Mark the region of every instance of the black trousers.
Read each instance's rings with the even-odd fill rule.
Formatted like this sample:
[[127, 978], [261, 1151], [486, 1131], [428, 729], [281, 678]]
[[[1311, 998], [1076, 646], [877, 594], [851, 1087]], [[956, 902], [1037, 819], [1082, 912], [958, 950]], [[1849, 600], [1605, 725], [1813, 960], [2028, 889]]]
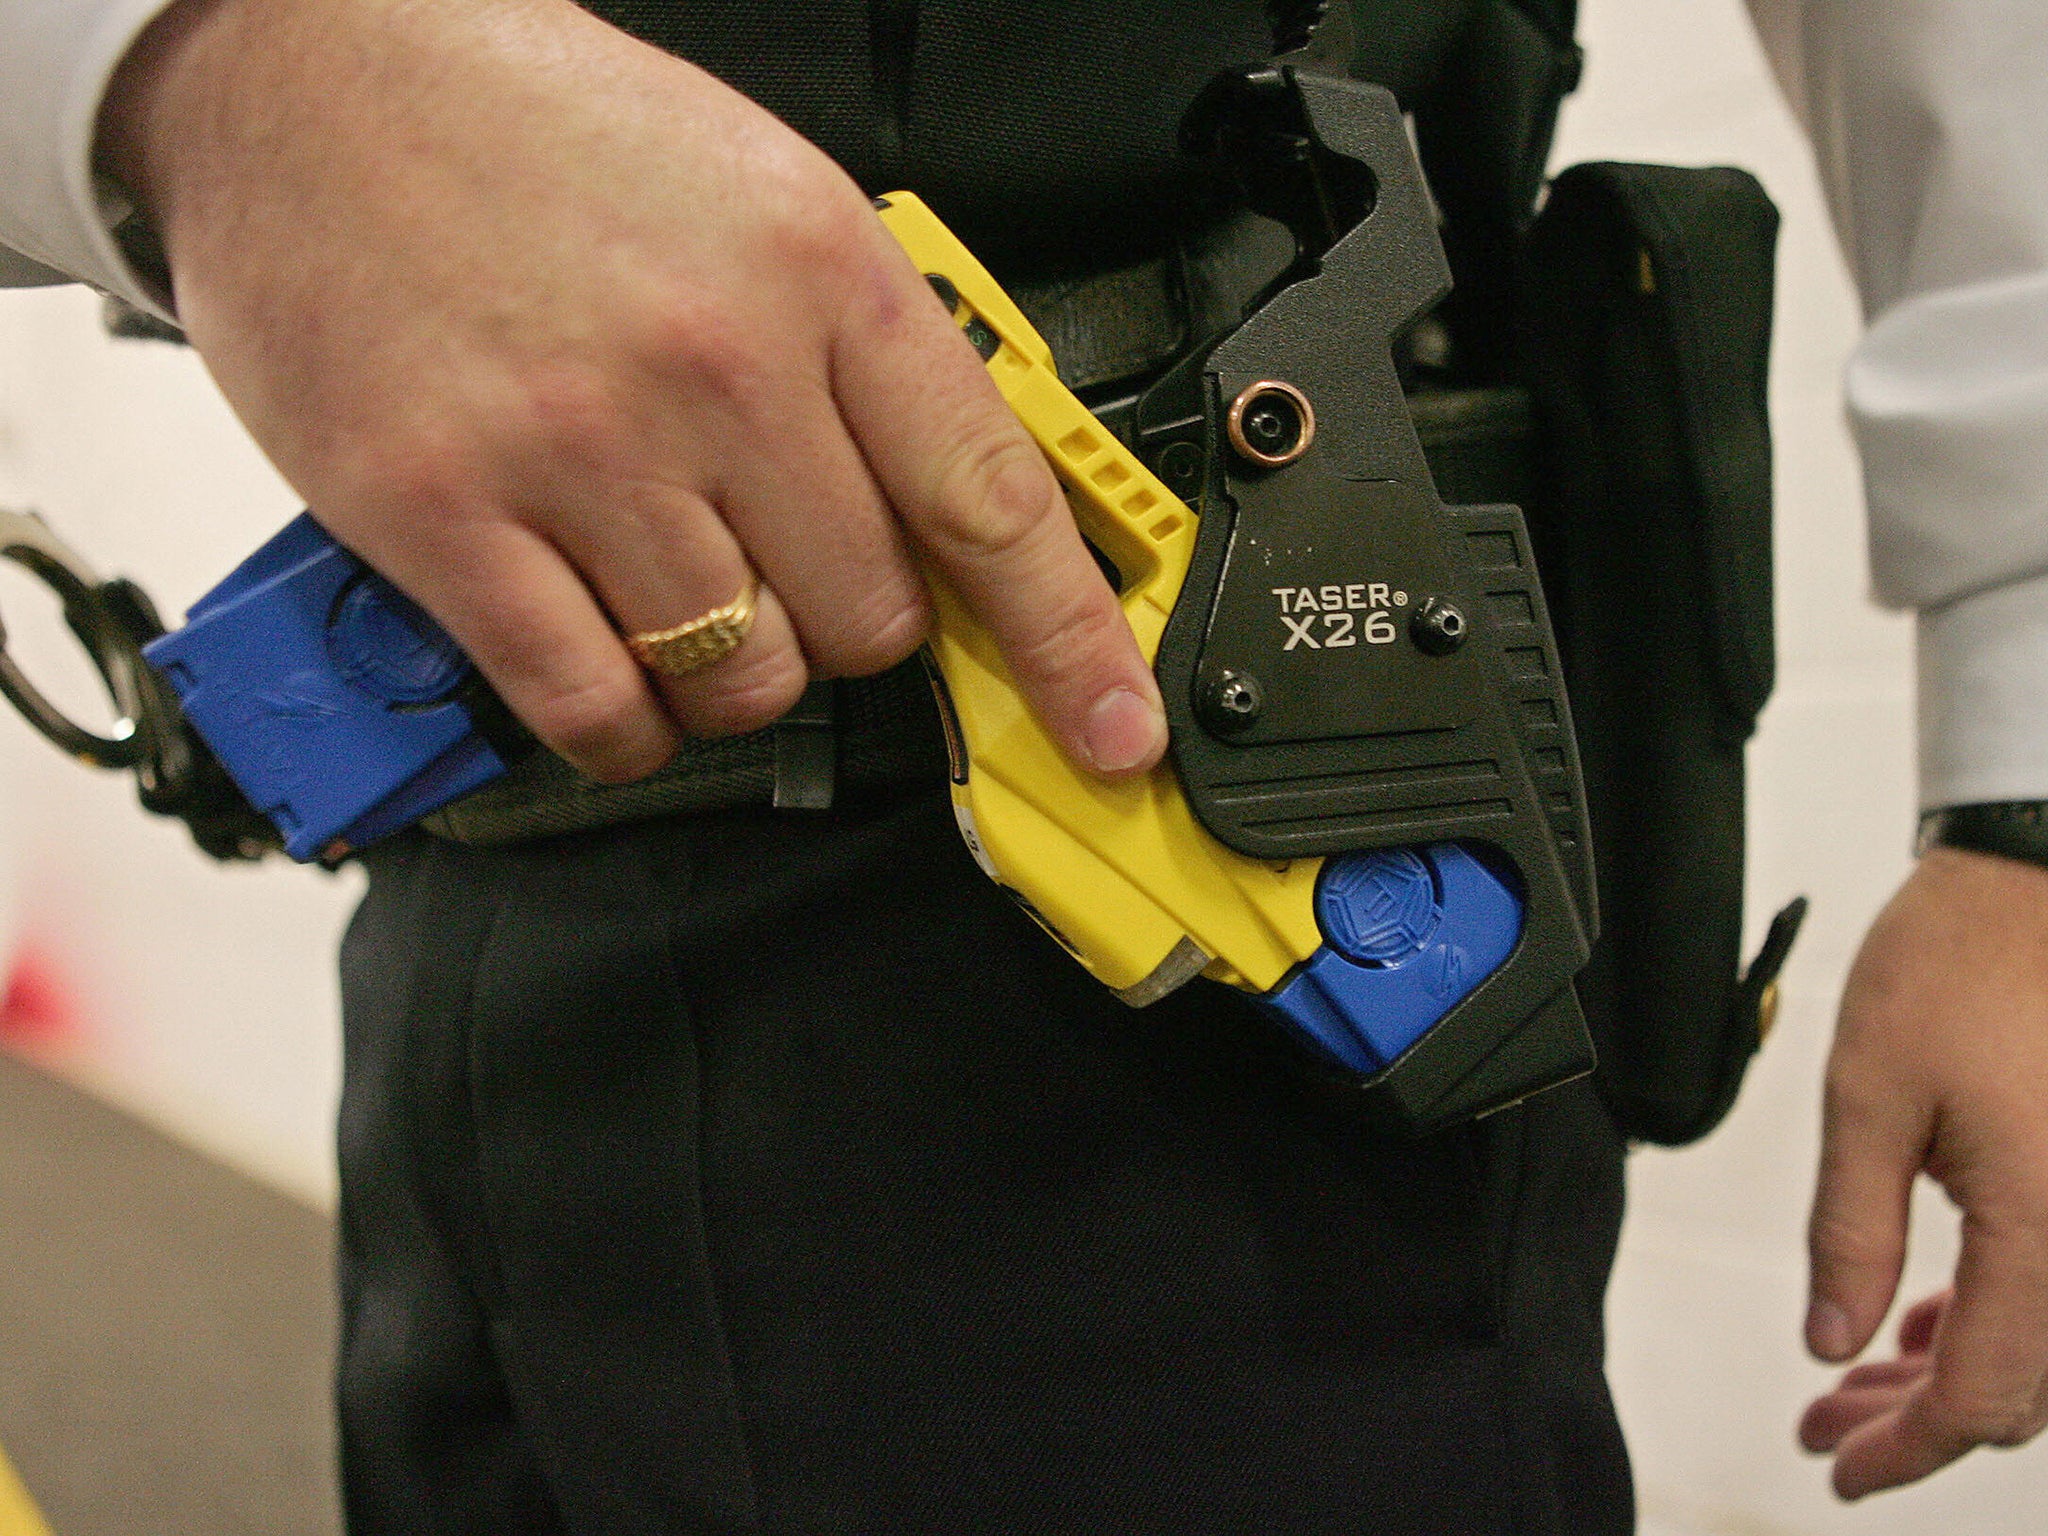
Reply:
[[373, 854], [371, 889], [345, 944], [341, 1416], [352, 1532], [748, 1532], [834, 1536], [1621, 1533], [1633, 1527], [1628, 1467], [1602, 1376], [1602, 1297], [1620, 1216], [1622, 1148], [1592, 1093], [1578, 1086], [1426, 1143], [1373, 1139], [1297, 1076], [1283, 1043], [1233, 993], [1202, 983], [1139, 1013], [1113, 1000], [972, 868], [936, 787], [809, 816], [750, 811], [662, 821], [493, 852], [404, 837]]

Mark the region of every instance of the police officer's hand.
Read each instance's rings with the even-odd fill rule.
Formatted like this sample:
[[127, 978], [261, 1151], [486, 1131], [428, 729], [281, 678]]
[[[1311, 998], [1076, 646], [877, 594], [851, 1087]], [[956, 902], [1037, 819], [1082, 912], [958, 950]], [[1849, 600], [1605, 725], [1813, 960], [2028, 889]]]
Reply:
[[1978, 1445], [2016, 1446], [2048, 1427], [2048, 870], [1973, 852], [1931, 850], [1872, 927], [1849, 977], [1828, 1075], [1821, 1170], [1811, 1229], [1813, 1303], [1806, 1330], [1809, 1347], [1825, 1361], [1846, 1362], [1868, 1345], [1894, 1299], [1905, 1249], [1909, 1192], [1922, 1170], [1938, 1180], [1962, 1212], [1962, 1248], [1952, 1290], [1917, 1303], [1904, 1316], [1896, 1358], [1858, 1366], [1808, 1409], [1798, 1433], [1809, 1450], [1833, 1453], [1835, 1489], [1850, 1499], [1926, 1477]]
[[[1076, 760], [1111, 773], [1150, 765], [1165, 743], [1157, 689], [1042, 460], [932, 293], [849, 179], [812, 146], [733, 90], [558, 0], [179, 0], [124, 63], [101, 120], [102, 158], [138, 195], [166, 244], [181, 321], [248, 428], [329, 529], [434, 612], [538, 736], [596, 776], [627, 779], [658, 767], [683, 729], [712, 735], [761, 727], [790, 706], [810, 675], [868, 674], [910, 654], [929, 617], [919, 559], [943, 575], [991, 630], [1044, 721]], [[754, 571], [762, 584], [758, 620], [735, 654], [681, 680], [650, 680], [618, 636], [673, 626], [734, 599]]]

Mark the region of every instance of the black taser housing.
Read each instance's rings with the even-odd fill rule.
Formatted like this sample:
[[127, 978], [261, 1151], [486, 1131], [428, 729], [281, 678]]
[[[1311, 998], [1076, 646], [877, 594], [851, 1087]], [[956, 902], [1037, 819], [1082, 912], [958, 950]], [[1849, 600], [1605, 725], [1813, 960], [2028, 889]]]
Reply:
[[1224, 845], [1257, 859], [1288, 860], [1386, 847], [1457, 843], [1503, 876], [1521, 896], [1525, 923], [1510, 956], [1398, 1059], [1357, 1088], [1371, 1118], [1408, 1131], [1430, 1130], [1498, 1108], [1592, 1070], [1593, 1048], [1571, 981], [1586, 963], [1597, 923], [1584, 793], [1561, 667], [1523, 518], [1515, 506], [1446, 506], [1439, 497], [1394, 362], [1397, 343], [1450, 289], [1430, 201], [1397, 105], [1385, 90], [1286, 66], [1268, 66], [1221, 79], [1189, 113], [1186, 147], [1231, 159], [1253, 208], [1291, 228], [1300, 254], [1241, 325], [1170, 370], [1137, 402], [1131, 432], [1140, 455], [1201, 510], [1194, 558], [1157, 661], [1183, 790], [1200, 821]]

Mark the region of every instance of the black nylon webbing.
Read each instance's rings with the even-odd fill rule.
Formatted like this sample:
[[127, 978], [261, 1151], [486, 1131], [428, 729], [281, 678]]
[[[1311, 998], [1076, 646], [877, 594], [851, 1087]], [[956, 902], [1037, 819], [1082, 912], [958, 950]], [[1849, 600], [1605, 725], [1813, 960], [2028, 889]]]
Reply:
[[[421, 826], [440, 837], [470, 844], [497, 844], [582, 831], [652, 817], [772, 803], [776, 772], [776, 727], [746, 735], [715, 740], [687, 740], [669, 765], [645, 780], [623, 785], [596, 784], [550, 752], [537, 749], [504, 778], [429, 817]], [[920, 664], [914, 660], [876, 678], [843, 680], [838, 686], [837, 777], [852, 792], [910, 783], [942, 784], [948, 771], [945, 747], [930, 689]]]

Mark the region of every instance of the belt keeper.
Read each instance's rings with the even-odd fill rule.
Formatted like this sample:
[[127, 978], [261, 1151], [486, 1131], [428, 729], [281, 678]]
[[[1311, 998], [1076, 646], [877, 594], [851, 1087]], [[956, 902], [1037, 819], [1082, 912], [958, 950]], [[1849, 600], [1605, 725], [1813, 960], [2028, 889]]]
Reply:
[[830, 808], [835, 797], [837, 757], [836, 709], [837, 687], [834, 681], [821, 681], [810, 683], [795, 706], [773, 726], [774, 764], [773, 807], [778, 810], [822, 811]]

